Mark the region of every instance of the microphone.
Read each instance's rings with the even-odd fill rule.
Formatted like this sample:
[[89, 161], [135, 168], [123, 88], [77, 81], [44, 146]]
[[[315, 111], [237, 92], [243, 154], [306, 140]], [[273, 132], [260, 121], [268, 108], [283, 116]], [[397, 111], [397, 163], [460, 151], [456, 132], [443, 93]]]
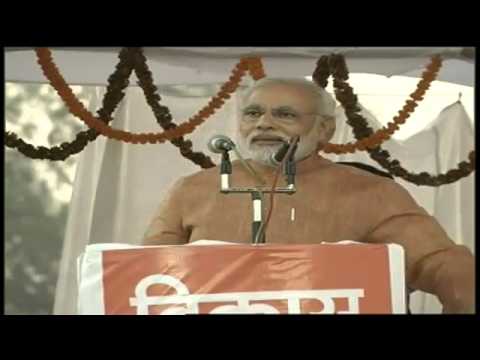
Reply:
[[279, 166], [286, 155], [290, 147], [290, 146], [294, 145], [295, 147], [290, 155], [292, 159], [296, 150], [296, 144], [299, 140], [295, 139], [289, 143], [284, 143], [280, 149], [274, 154], [271, 155], [270, 160], [271, 164], [275, 166]]
[[207, 145], [210, 151], [214, 153], [220, 153], [227, 152], [235, 148], [235, 144], [234, 143], [230, 138], [224, 135], [214, 135], [209, 141]]
[[288, 143], [284, 143], [280, 149], [275, 153], [271, 155], [270, 160], [272, 164], [276, 166], [280, 165], [280, 164], [285, 156], [289, 148], [289, 144]]

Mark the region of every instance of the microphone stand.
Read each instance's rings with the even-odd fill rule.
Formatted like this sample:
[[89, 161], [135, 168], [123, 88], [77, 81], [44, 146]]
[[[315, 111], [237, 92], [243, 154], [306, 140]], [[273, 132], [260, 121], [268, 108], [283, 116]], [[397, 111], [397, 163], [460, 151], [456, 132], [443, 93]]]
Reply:
[[222, 193], [224, 189], [229, 189], [229, 177], [232, 173], [232, 167], [228, 151], [223, 151], [222, 154], [222, 158], [220, 167], [221, 183], [221, 191]]
[[294, 155], [295, 151], [291, 151], [289, 157], [286, 159], [283, 171], [286, 178], [287, 186], [283, 187], [277, 187], [274, 189], [265, 186], [259, 187], [230, 187], [230, 182], [229, 178], [232, 173], [232, 167], [228, 153], [228, 151], [222, 151], [222, 159], [220, 168], [221, 184], [220, 192], [224, 194], [243, 194], [247, 193], [251, 194], [253, 214], [252, 229], [252, 244], [265, 243], [265, 232], [261, 233], [259, 238], [257, 239], [258, 232], [263, 230], [264, 226], [263, 211], [263, 195], [266, 193], [275, 193], [292, 195], [296, 192], [295, 181], [295, 177], [296, 169], [294, 159]]
[[293, 152], [292, 150], [290, 154], [286, 160], [284, 169], [283, 169], [286, 180], [288, 186], [292, 186], [295, 187], [295, 181], [296, 167], [294, 159], [294, 155], [296, 151], [297, 147], [297, 143], [295, 143], [293, 147]]

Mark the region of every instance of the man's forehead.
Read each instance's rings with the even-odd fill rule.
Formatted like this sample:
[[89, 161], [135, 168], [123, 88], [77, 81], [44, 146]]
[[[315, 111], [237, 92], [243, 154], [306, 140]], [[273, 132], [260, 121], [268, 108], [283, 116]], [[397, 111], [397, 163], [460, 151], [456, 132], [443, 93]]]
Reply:
[[266, 87], [254, 90], [246, 100], [245, 102], [245, 106], [256, 106], [273, 108], [286, 107], [303, 110], [310, 109], [315, 106], [315, 100], [313, 95], [307, 90], [301, 87], [296, 86], [276, 85]]
[[[278, 104], [280, 105], [269, 106], [271, 109], [280, 110], [295, 110], [298, 108], [297, 107], [290, 105], [286, 105]], [[265, 109], [267, 106], [264, 105], [266, 104], [262, 104], [254, 102], [249, 104], [248, 104], [243, 108], [246, 109]]]

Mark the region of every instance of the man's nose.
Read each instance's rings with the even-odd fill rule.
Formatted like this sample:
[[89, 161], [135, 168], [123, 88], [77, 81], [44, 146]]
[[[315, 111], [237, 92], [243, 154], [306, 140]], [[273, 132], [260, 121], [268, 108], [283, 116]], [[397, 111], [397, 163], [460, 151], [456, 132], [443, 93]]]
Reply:
[[268, 129], [273, 129], [274, 127], [274, 122], [270, 112], [265, 112], [258, 120], [256, 124], [256, 128], [265, 130]]

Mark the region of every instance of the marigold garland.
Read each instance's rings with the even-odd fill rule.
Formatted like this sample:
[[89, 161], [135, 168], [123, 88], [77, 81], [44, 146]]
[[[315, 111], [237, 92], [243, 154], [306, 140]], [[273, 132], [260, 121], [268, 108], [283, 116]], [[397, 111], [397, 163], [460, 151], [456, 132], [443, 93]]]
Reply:
[[[404, 106], [393, 119], [393, 121], [369, 136], [355, 142], [351, 142], [344, 144], [338, 144], [328, 143], [322, 150], [326, 153], [332, 153], [339, 154], [352, 153], [358, 150], [372, 149], [378, 146], [391, 137], [401, 124], [405, 123], [407, 119], [417, 106], [419, 101], [423, 100], [423, 97], [426, 91], [430, 86], [432, 81], [436, 78], [442, 64], [442, 60], [440, 56], [433, 56], [431, 62], [423, 73], [422, 78], [419, 82], [415, 91], [410, 96], [412, 100], [407, 100]], [[334, 80], [336, 98], [342, 103], [346, 103], [350, 95], [348, 91], [348, 84], [345, 80], [343, 82]], [[315, 69], [313, 76], [314, 79], [322, 76], [326, 71]], [[327, 62], [323, 59], [316, 65], [323, 68]]]
[[[159, 104], [160, 96], [155, 93], [156, 89], [141, 48], [123, 48], [119, 55], [120, 61], [116, 67], [116, 71], [109, 77], [107, 89], [103, 101], [103, 107], [96, 112], [102, 120], [107, 123], [112, 120], [111, 115], [118, 104], [124, 96], [123, 90], [129, 85], [129, 77], [133, 68], [136, 72], [139, 79], [139, 84], [143, 89], [149, 104], [152, 108], [159, 124], [166, 130], [177, 127], [171, 120], [171, 116], [168, 108]], [[13, 132], [5, 132], [5, 143], [7, 147], [15, 148], [29, 158], [38, 159], [48, 159], [53, 161], [64, 160], [70, 156], [83, 150], [87, 143], [96, 139], [99, 134], [94, 128], [78, 133], [75, 140], [70, 143], [63, 143], [59, 146], [48, 148], [42, 146], [36, 147], [25, 142]], [[200, 152], [192, 152], [192, 142], [179, 137], [170, 141], [179, 148], [182, 155], [203, 168], [207, 168], [215, 166], [211, 159]], [[265, 76], [261, 59], [256, 57], [245, 58], [240, 67], [249, 71], [253, 78], [257, 80]], [[228, 91], [235, 92], [235, 87], [225, 84], [220, 93], [227, 100], [230, 96]], [[202, 115], [210, 115], [214, 112], [208, 111], [202, 111]], [[237, 80], [233, 74], [230, 80]], [[53, 77], [58, 81], [59, 77]]]
[[[42, 146], [35, 146], [26, 142], [13, 132], [5, 131], [5, 146], [16, 149], [24, 155], [33, 159], [47, 159], [53, 161], [62, 161], [73, 155], [82, 151], [88, 143], [93, 141], [98, 137], [99, 133], [94, 129], [89, 129], [78, 133], [73, 141], [69, 143], [65, 142], [59, 145], [49, 148]], [[102, 103], [102, 108], [97, 111], [98, 116], [103, 122], [108, 123], [112, 120], [112, 114], [124, 96], [123, 90], [129, 85], [128, 79], [133, 69], [133, 64], [129, 56], [128, 50], [122, 49], [118, 56], [120, 60], [116, 66], [115, 71], [109, 76], [107, 88]]]
[[[157, 87], [155, 86], [151, 71], [148, 69], [147, 61], [142, 48], [129, 48], [133, 58], [134, 66], [134, 70], [138, 79], [138, 84], [143, 90], [147, 103], [150, 107], [159, 125], [165, 130], [176, 128], [176, 124], [172, 122], [172, 117], [169, 108], [160, 104], [161, 97], [157, 92]], [[192, 148], [194, 144], [189, 140], [185, 140], [183, 136], [169, 141], [179, 149], [181, 155], [203, 168], [208, 168], [216, 166], [211, 159], [202, 152], [194, 152]]]
[[[366, 119], [358, 113], [360, 110], [357, 103], [357, 98], [352, 89], [346, 81], [348, 78], [348, 70], [343, 55], [333, 54], [327, 57], [323, 57], [319, 59], [316, 75], [314, 79], [319, 86], [326, 87], [328, 83], [328, 78], [331, 73], [334, 78], [334, 85], [335, 89], [343, 89], [345, 96], [338, 99], [344, 108], [347, 119], [347, 123], [352, 127], [354, 135], [357, 140], [361, 140], [372, 135], [374, 133], [373, 129], [369, 127]], [[372, 149], [366, 148], [372, 158], [391, 174], [418, 185], [433, 186], [439, 186], [455, 182], [462, 178], [467, 176], [475, 170], [475, 151], [471, 151], [468, 156], [469, 161], [463, 161], [458, 164], [457, 168], [449, 170], [445, 173], [436, 175], [432, 175], [426, 172], [416, 173], [412, 173], [402, 167], [399, 161], [395, 159], [391, 160], [389, 152], [378, 146]], [[421, 84], [425, 91], [427, 83], [425, 82]]]
[[[161, 99], [154, 84], [141, 48], [122, 49], [119, 55], [120, 60], [115, 71], [108, 79], [107, 91], [104, 97], [102, 107], [97, 113], [101, 121], [85, 109], [83, 105], [75, 96], [55, 66], [50, 50], [36, 49], [38, 60], [45, 75], [67, 106], [71, 113], [83, 120], [91, 129], [78, 133], [75, 140], [49, 149], [42, 146], [36, 148], [20, 139], [12, 132], [5, 132], [5, 145], [16, 149], [29, 157], [39, 159], [62, 160], [83, 150], [87, 143], [96, 139], [100, 133], [114, 139], [134, 143], [160, 143], [168, 140], [180, 148], [181, 154], [204, 168], [215, 166], [211, 160], [201, 152], [192, 152], [192, 142], [183, 140], [183, 135], [190, 133], [218, 109], [237, 88], [247, 70], [255, 81], [266, 76], [260, 57], [243, 57], [233, 71], [229, 79], [207, 105], [186, 122], [178, 126], [171, 122], [172, 118], [168, 108], [159, 104]], [[358, 100], [352, 89], [348, 84], [348, 70], [343, 56], [333, 54], [319, 59], [312, 78], [319, 86], [326, 87], [328, 83], [328, 78], [332, 73], [334, 80], [335, 96], [345, 109], [348, 124], [352, 126], [357, 142], [344, 144], [329, 144], [324, 148], [325, 152], [345, 153], [357, 150], [367, 150], [372, 158], [393, 175], [419, 185], [438, 186], [454, 182], [468, 175], [475, 170], [475, 150], [469, 153], [469, 161], [460, 162], [457, 168], [436, 176], [423, 172], [419, 174], [411, 173], [402, 167], [398, 160], [389, 160], [390, 153], [378, 146], [390, 137], [414, 110], [436, 76], [441, 66], [441, 58], [437, 56], [433, 57], [416, 89], [397, 116], [385, 127], [375, 132], [369, 127], [367, 121], [359, 113]], [[127, 87], [132, 69], [136, 73], [147, 100], [159, 124], [166, 130], [162, 133], [134, 134], [109, 127], [107, 124], [112, 120], [111, 115], [124, 96], [123, 90]]]
[[64, 102], [72, 114], [78, 117], [90, 127], [96, 130], [106, 137], [130, 143], [162, 143], [168, 140], [172, 140], [193, 132], [195, 128], [202, 123], [219, 108], [223, 105], [225, 99], [225, 95], [229, 95], [235, 91], [246, 71], [249, 71], [252, 77], [257, 79], [264, 76], [260, 61], [255, 58], [242, 58], [232, 72], [232, 75], [222, 88], [219, 94], [213, 97], [205, 107], [187, 121], [174, 128], [167, 130], [161, 133], [144, 133], [136, 134], [112, 128], [100, 121], [88, 111], [76, 97], [54, 64], [50, 50], [46, 48], [37, 48], [36, 50], [38, 61], [44, 74], [50, 82]]

